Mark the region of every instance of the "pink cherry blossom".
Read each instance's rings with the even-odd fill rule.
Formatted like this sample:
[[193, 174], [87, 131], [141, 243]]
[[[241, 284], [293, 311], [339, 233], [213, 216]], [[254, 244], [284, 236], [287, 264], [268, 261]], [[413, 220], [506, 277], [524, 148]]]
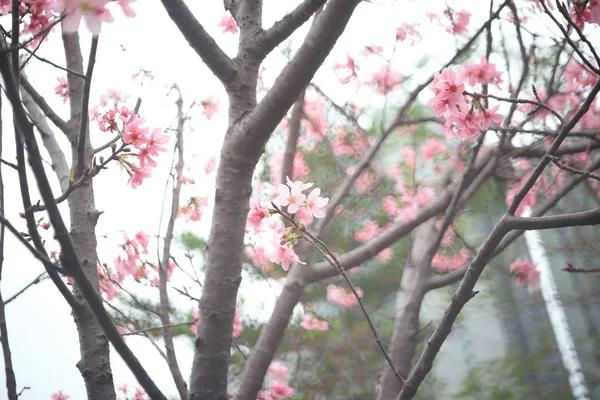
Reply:
[[501, 78], [501, 72], [497, 71], [495, 64], [490, 64], [487, 60], [485, 56], [482, 56], [479, 64], [465, 64], [460, 71], [460, 77], [466, 80], [468, 84], [473, 86], [479, 84], [492, 84], [499, 87], [499, 84], [503, 82]]
[[306, 207], [301, 207], [295, 214], [299, 221], [305, 226], [309, 226], [314, 220], [313, 216]]
[[452, 271], [457, 269], [464, 265], [467, 261], [469, 257], [469, 251], [463, 247], [457, 254], [453, 255], [445, 255], [440, 252], [436, 253], [432, 261], [432, 266], [440, 272]]
[[82, 18], [85, 18], [87, 27], [94, 35], [98, 35], [101, 30], [101, 25], [103, 21], [109, 23], [114, 21], [111, 12], [105, 7], [111, 0], [59, 0], [55, 7], [55, 11], [66, 15], [62, 22], [63, 30], [67, 33], [77, 32]]
[[312, 330], [327, 331], [329, 328], [329, 323], [326, 321], [320, 320], [311, 316], [308, 314], [304, 314], [300, 325], [303, 329], [308, 330]]
[[130, 3], [135, 1], [137, 0], [116, 0], [123, 12], [126, 17], [131, 18], [136, 16], [136, 12], [131, 7]]
[[54, 93], [56, 94], [63, 99], [63, 103], [66, 103], [69, 98], [68, 84], [66, 78], [62, 77], [58, 77], [57, 79], [59, 83], [54, 89]]
[[134, 189], [140, 185], [142, 184], [143, 180], [151, 176], [151, 172], [147, 168], [141, 167], [134, 167], [130, 173], [130, 177], [128, 181], [128, 182]]
[[393, 250], [390, 248], [386, 248], [378, 253], [377, 256], [378, 260], [382, 263], [384, 264], [388, 262], [391, 258], [393, 255]]
[[414, 46], [417, 42], [421, 40], [422, 37], [419, 31], [417, 30], [418, 24], [411, 24], [405, 23], [396, 29], [396, 40], [403, 42], [408, 39], [409, 39], [411, 46]]
[[278, 361], [274, 361], [269, 365], [268, 369], [268, 373], [277, 378], [277, 379], [286, 380], [287, 378], [288, 370], [286, 366], [282, 363]]
[[347, 53], [345, 63], [337, 63], [333, 65], [333, 70], [342, 84], [346, 84], [352, 81], [358, 80], [358, 75], [359, 67], [354, 59]]
[[388, 196], [384, 197], [382, 206], [385, 213], [391, 218], [395, 218], [398, 214], [400, 210], [397, 199], [393, 196]]
[[321, 218], [325, 217], [325, 213], [323, 209], [327, 204], [330, 198], [325, 198], [319, 197], [320, 193], [320, 188], [314, 188], [310, 193], [306, 199], [306, 210], [315, 218]]
[[277, 204], [283, 207], [287, 206], [288, 213], [292, 214], [298, 211], [298, 210], [303, 204], [306, 199], [306, 195], [302, 194], [302, 186], [296, 185], [289, 186], [287, 185], [279, 184], [277, 188], [278, 188], [278, 197], [274, 200]]
[[207, 174], [207, 175], [216, 170], [217, 163], [217, 159], [216, 156], [211, 156], [213, 157], [210, 157], [205, 166], [205, 174]]
[[137, 118], [134, 120], [129, 122], [125, 127], [123, 134], [123, 141], [126, 143], [131, 143], [134, 147], [139, 148], [144, 144], [148, 142], [148, 136], [149, 128], [143, 127], [144, 121], [142, 118]]
[[185, 185], [188, 184], [195, 184], [195, 180], [192, 178], [181, 175], [179, 179], [181, 183]]
[[282, 267], [285, 271], [288, 271], [291, 264], [299, 263], [304, 264], [306, 263], [301, 262], [296, 254], [293, 249], [285, 245], [278, 244], [275, 248], [270, 257], [270, 261], [274, 263], [280, 263]]
[[234, 316], [233, 329], [232, 333], [233, 337], [239, 337], [241, 334], [244, 328], [243, 324], [241, 320], [241, 313], [240, 309], [236, 307], [235, 313]]
[[144, 391], [141, 387], [137, 387], [136, 390], [134, 397], [134, 400], [149, 400]]
[[218, 25], [219, 27], [223, 28], [223, 33], [227, 33], [236, 34], [238, 31], [238, 27], [232, 15], [228, 13], [223, 15], [221, 20]]
[[363, 223], [363, 228], [355, 233], [354, 237], [356, 241], [363, 243], [368, 241], [377, 235], [381, 232], [381, 230], [377, 223], [373, 221], [367, 221]]
[[390, 70], [389, 65], [384, 65], [381, 69], [376, 72], [372, 74], [372, 80], [366, 83], [373, 87], [377, 93], [384, 95], [391, 92], [401, 83], [402, 79], [401, 75], [396, 71]]
[[256, 234], [260, 231], [261, 224], [263, 219], [269, 217], [268, 209], [261, 204], [260, 199], [252, 200], [251, 198], [250, 203], [250, 210], [248, 214], [247, 220], [247, 224], [253, 227]]
[[246, 247], [245, 251], [250, 260], [254, 266], [261, 269], [267, 273], [272, 271], [272, 265], [267, 259], [266, 253], [264, 248], [256, 246], [252, 247]]
[[429, 160], [434, 159], [437, 154], [447, 154], [448, 150], [445, 144], [439, 140], [434, 138], [428, 138], [426, 142], [421, 149], [421, 153], [424, 159]]
[[288, 383], [274, 380], [270, 384], [270, 389], [271, 395], [277, 398], [289, 398], [293, 396], [294, 392], [293, 388], [289, 387]]
[[510, 269], [510, 273], [517, 276], [517, 286], [520, 287], [524, 286], [527, 282], [529, 293], [532, 293], [538, 289], [540, 284], [540, 273], [535, 266], [529, 259], [525, 258], [519, 258], [511, 264]]
[[[357, 305], [358, 301], [352, 292], [347, 292], [344, 288], [331, 284], [327, 286], [327, 294], [326, 296], [328, 301], [341, 307], [346, 308], [352, 307]], [[355, 288], [360, 298], [364, 295], [361, 289], [355, 286]]]
[[202, 108], [201, 113], [209, 120], [218, 112], [219, 108], [219, 99], [213, 96], [211, 96], [199, 102], [199, 104]]
[[202, 212], [204, 207], [208, 206], [208, 202], [206, 198], [196, 197], [191, 197], [186, 205], [180, 208], [179, 215], [183, 215], [187, 222], [196, 221], [200, 221], [202, 217]]
[[62, 390], [51, 395], [51, 399], [54, 400], [67, 400], [71, 397], [69, 396], [64, 394], [63, 395]]

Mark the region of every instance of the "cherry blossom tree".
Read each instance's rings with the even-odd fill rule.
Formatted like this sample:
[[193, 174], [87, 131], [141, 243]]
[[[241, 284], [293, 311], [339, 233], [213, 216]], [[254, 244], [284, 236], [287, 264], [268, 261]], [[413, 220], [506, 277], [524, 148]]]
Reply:
[[[300, 381], [300, 356], [305, 349], [285, 342], [291, 328], [312, 353], [330, 354], [338, 347], [319, 348], [338, 327], [335, 319], [322, 314], [316, 299], [337, 308], [331, 315], [353, 315], [365, 334], [343, 336], [351, 343], [359, 338], [373, 351], [357, 355], [377, 362], [382, 374], [362, 377], [361, 390], [384, 400], [414, 398], [465, 304], [477, 301], [475, 286], [487, 265], [526, 231], [600, 224], [600, 209], [557, 211], [556, 206], [579, 184], [599, 193], [598, 106], [600, 59], [591, 39], [600, 23], [600, 2], [511, 1], [489, 1], [489, 12], [478, 21], [458, 2], [425, 12], [421, 22], [401, 21], [390, 27], [390, 44], [354, 43], [339, 56], [336, 44], [347, 30], [366, 29], [352, 24], [353, 15], [393, 6], [358, 0], [306, 0], [291, 2], [286, 15], [265, 27], [262, 0], [225, 0], [221, 20], [202, 21], [200, 10], [182, 0], [162, 0], [162, 6], [189, 46], [225, 89], [227, 100], [203, 92], [188, 100], [174, 81], [168, 93], [175, 98], [175, 124], [154, 127], [145, 120], [142, 97], [132, 104], [125, 94], [110, 88], [99, 98], [90, 98], [98, 47], [104, 24], [127, 24], [127, 20], [113, 17], [117, 9], [128, 18], [138, 18], [131, 0], [3, 1], [1, 11], [10, 25], [0, 36], [0, 70], [5, 94], [12, 108], [17, 161], [2, 160], [2, 166], [18, 173], [19, 187], [24, 223], [2, 209], [1, 252], [6, 228], [34, 255], [71, 308], [79, 336], [81, 375], [90, 399], [167, 398], [124, 340], [132, 334], [145, 336], [165, 360], [181, 399], [280, 399], [304, 395], [292, 385]], [[98, 252], [97, 222], [106, 216], [96, 208], [95, 182], [115, 165], [133, 192], [154, 179], [152, 172], [168, 166], [171, 192], [162, 210], [166, 216], [158, 232], [127, 232], [109, 262]], [[239, 291], [243, 276], [283, 282], [270, 318], [256, 330], [244, 324], [253, 318], [244, 312]], [[506, 196], [504, 211], [484, 240], [471, 243], [463, 224], [478, 195], [490, 185], [501, 185]], [[219, 154], [204, 160], [200, 171], [192, 170], [188, 155], [198, 151], [186, 143], [197, 119], [210, 120], [226, 108], [227, 127]], [[418, 352], [421, 307], [427, 293], [459, 283], [453, 298]], [[414, 52], [427, 35], [426, 23], [451, 39], [456, 49], [447, 60], [426, 59], [410, 68], [402, 53]], [[26, 75], [28, 62], [48, 63], [60, 71], [53, 96], [70, 106], [67, 120], [34, 87], [35, 77]], [[19, 398], [18, 378], [12, 366], [5, 300], [0, 297], [0, 326], [9, 399]], [[538, 290], [541, 274], [529, 258], [517, 257], [504, 267], [519, 287]], [[109, 342], [139, 381], [138, 388], [117, 387], [110, 366]], [[180, 367], [173, 340], [180, 334], [193, 336], [193, 364], [189, 380]], [[35, 54], [60, 28], [66, 65], [62, 66]], [[396, 299], [389, 329], [371, 315], [383, 296]], [[238, 41], [235, 57], [229, 56], [208, 27]], [[181, 229], [209, 220], [208, 241]], [[272, 58], [294, 36], [283, 56], [285, 65], [270, 78]], [[210, 175], [215, 181], [210, 196], [188, 190]], [[174, 293], [189, 300], [194, 310], [186, 314], [174, 306]], [[86, 65], [80, 43], [82, 29], [92, 33]], [[155, 296], [145, 300], [135, 289], [150, 287]], [[295, 369], [280, 356], [292, 353], [298, 361]], [[140, 70], [134, 79], [153, 79], [151, 72]], [[340, 103], [334, 91], [351, 93]], [[69, 398], [59, 387], [52, 398]], [[70, 143], [71, 161], [61, 142]], [[7, 192], [0, 180], [2, 202]], [[317, 74], [329, 69], [328, 80]], [[163, 160], [172, 152], [172, 166]], [[69, 216], [58, 206], [65, 201]], [[52, 168], [43, 164], [47, 153]], [[54, 237], [58, 251], [50, 251]], [[175, 282], [178, 274], [187, 284]]]

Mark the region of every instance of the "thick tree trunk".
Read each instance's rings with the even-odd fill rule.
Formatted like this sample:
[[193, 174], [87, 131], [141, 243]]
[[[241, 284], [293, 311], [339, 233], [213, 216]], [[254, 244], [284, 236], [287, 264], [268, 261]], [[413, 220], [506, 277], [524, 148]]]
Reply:
[[231, 332], [233, 323], [237, 293], [241, 279], [241, 250], [243, 245], [244, 229], [249, 208], [249, 199], [252, 192], [251, 180], [255, 164], [246, 162], [234, 153], [225, 145], [221, 154], [221, 159], [218, 171], [215, 204], [209, 241], [204, 288], [200, 303], [200, 314], [195, 345], [195, 353], [190, 384], [190, 400], [218, 400], [227, 398], [227, 381], [231, 342]]
[[[396, 314], [394, 324], [394, 331], [391, 343], [391, 358], [394, 365], [401, 376], [405, 378], [409, 375], [412, 360], [418, 340], [420, 310], [426, 292], [425, 287], [430, 266], [421, 264], [422, 257], [434, 235], [433, 227], [434, 221], [430, 220], [416, 229], [415, 238], [411, 251], [410, 258], [403, 273], [400, 287], [398, 291], [396, 305]], [[402, 384], [386, 362], [381, 380], [381, 388], [378, 394], [377, 400], [394, 400], [402, 388]]]
[[[88, 399], [103, 399], [112, 400], [116, 398], [110, 364], [109, 353], [109, 342], [101, 327], [95, 318], [90, 308], [86, 306], [79, 310], [73, 312], [74, 318], [79, 335], [81, 358], [77, 365], [85, 381]], [[90, 184], [75, 191], [69, 197], [69, 201], [71, 224], [70, 234], [77, 254], [85, 273], [97, 292], [99, 293], [99, 289], [97, 269], [96, 238], [95, 227], [99, 214], [95, 207], [93, 187], [90, 181]], [[79, 301], [85, 302], [75, 285], [75, 294]]]
[[[116, 396], [110, 364], [109, 353], [109, 344], [106, 335], [83, 298], [74, 284], [75, 295], [85, 306], [73, 312], [79, 336], [81, 358], [77, 365], [85, 382], [88, 399], [101, 400], [114, 400]], [[84, 272], [96, 291], [100, 294], [97, 270], [97, 242], [95, 228], [100, 214], [95, 205], [93, 183], [91, 177], [84, 186], [72, 192], [68, 199], [70, 214], [70, 236]], [[82, 114], [82, 101], [84, 90], [84, 80], [70, 72], [67, 76], [69, 87], [71, 113], [66, 134], [71, 144], [72, 158], [72, 167], [76, 168], [78, 156], [77, 150]], [[83, 60], [77, 34], [63, 35], [67, 67], [71, 70], [83, 74]], [[86, 143], [85, 148], [84, 167], [91, 167], [93, 155], [93, 149], [90, 142], [88, 129], [85, 136]]]

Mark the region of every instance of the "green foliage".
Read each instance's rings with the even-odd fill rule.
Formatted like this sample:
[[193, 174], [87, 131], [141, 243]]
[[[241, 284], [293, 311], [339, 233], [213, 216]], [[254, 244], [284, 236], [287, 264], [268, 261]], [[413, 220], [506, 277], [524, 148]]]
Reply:
[[180, 242], [186, 251], [186, 252], [197, 251], [202, 252], [206, 249], [207, 243], [206, 241], [195, 234], [189, 231], [182, 233], [179, 238]]

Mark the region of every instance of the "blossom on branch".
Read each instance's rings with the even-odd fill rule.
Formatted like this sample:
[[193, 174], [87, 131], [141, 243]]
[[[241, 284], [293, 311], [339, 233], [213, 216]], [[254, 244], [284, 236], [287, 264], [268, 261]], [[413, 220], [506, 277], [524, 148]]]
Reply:
[[519, 258], [511, 264], [510, 269], [511, 274], [517, 276], [517, 286], [520, 287], [524, 286], [526, 283], [528, 286], [528, 292], [532, 293], [538, 289], [540, 285], [540, 272], [536, 268], [534, 264], [528, 259], [523, 258]]

